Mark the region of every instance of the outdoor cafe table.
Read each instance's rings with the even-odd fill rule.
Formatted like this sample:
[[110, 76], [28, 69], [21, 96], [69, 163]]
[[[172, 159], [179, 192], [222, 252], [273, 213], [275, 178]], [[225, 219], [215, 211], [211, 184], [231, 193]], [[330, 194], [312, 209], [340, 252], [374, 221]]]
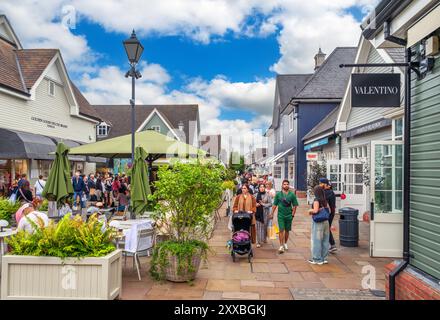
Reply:
[[119, 221], [118, 229], [122, 232], [121, 236], [116, 239], [116, 244], [118, 248], [120, 240], [125, 239], [124, 243], [125, 249], [134, 249], [138, 245], [133, 241], [136, 241], [136, 236], [130, 233], [136, 230], [137, 232], [137, 227], [141, 226], [149, 226], [154, 229], [154, 220], [150, 219], [131, 219], [127, 220]]

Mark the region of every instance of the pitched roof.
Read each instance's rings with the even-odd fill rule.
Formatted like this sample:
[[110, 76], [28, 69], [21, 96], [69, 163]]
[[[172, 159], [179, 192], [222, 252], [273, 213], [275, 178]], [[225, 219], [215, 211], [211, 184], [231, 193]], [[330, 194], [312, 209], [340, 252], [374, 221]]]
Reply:
[[16, 52], [19, 62], [25, 84], [28, 90], [32, 88], [41, 75], [55, 55], [59, 52], [57, 49], [24, 49], [22, 50], [17, 50]]
[[334, 128], [336, 124], [337, 119], [339, 110], [339, 106], [333, 110], [314, 127], [304, 136], [302, 140], [305, 141], [317, 137], [326, 133], [330, 134], [334, 133]]
[[279, 115], [281, 111], [285, 108], [295, 94], [303, 88], [312, 75], [313, 74], [289, 74], [285, 75], [277, 75], [276, 80], [276, 89], [278, 93], [279, 97], [279, 105], [274, 105], [272, 123], [271, 127], [277, 128], [279, 123]]
[[357, 47], [336, 47], [334, 50], [317, 70], [301, 90], [296, 94], [294, 98], [299, 100], [302, 99], [340, 99], [343, 97], [351, 72], [351, 68], [340, 68], [339, 64], [347, 64], [354, 63], [357, 51]]
[[84, 96], [81, 92], [72, 81], [70, 81], [72, 89], [74, 93], [79, 109], [79, 113], [81, 114], [97, 120], [101, 121], [102, 119], [96, 110], [91, 106], [89, 102]]
[[314, 74], [292, 74], [290, 75], [277, 75], [276, 79], [279, 92], [281, 109], [283, 108], [290, 102], [291, 98], [297, 95], [297, 94], [304, 86], [310, 79]]
[[1, 85], [19, 92], [23, 93], [28, 94], [25, 87], [24, 83], [20, 74], [20, 70], [16, 53], [15, 47], [8, 42], [0, 40], [0, 85]]
[[[198, 118], [198, 105], [136, 105], [135, 110], [135, 129], [137, 130], [155, 108], [169, 123], [173, 129], [178, 128], [180, 120], [184, 122], [184, 132], [187, 138], [186, 142], [192, 144], [193, 137], [189, 135], [195, 132], [189, 130], [189, 121], [197, 121], [198, 127], [199, 129]], [[104, 121], [112, 125], [109, 134], [106, 139], [115, 137], [127, 134], [131, 132], [131, 105], [92, 105], [92, 107]]]

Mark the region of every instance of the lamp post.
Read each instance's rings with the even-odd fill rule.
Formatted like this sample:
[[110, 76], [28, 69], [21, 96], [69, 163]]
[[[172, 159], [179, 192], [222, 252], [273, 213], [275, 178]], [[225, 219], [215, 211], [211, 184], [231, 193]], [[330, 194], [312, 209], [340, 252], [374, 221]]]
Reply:
[[123, 42], [124, 47], [130, 64], [130, 69], [125, 75], [126, 78], [131, 77], [132, 79], [132, 96], [130, 100], [131, 110], [131, 132], [132, 136], [131, 143], [131, 155], [132, 167], [134, 163], [135, 143], [135, 80], [140, 78], [142, 76], [138, 70], [136, 70], [136, 66], [142, 54], [144, 49], [141, 43], [137, 38], [134, 29], [131, 36], [131, 37]]

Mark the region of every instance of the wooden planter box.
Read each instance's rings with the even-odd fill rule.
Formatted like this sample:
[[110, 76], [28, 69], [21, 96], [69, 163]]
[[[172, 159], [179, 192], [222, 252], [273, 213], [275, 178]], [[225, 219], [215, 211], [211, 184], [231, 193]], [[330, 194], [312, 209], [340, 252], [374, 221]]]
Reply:
[[2, 257], [1, 300], [34, 299], [40, 300], [45, 299], [94, 299], [109, 300], [117, 298], [120, 294], [122, 285], [122, 250], [116, 250], [104, 257], [68, 258], [63, 261], [56, 257], [46, 257], [26, 256], [6, 255]]

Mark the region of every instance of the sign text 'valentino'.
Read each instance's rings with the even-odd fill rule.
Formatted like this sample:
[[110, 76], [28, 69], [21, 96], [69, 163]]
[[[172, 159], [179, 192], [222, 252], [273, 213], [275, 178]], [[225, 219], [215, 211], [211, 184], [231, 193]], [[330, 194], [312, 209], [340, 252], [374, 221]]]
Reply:
[[352, 74], [351, 79], [352, 86], [351, 93], [352, 107], [399, 107], [401, 98], [400, 91], [400, 74], [396, 73], [384, 74], [376, 74]]

